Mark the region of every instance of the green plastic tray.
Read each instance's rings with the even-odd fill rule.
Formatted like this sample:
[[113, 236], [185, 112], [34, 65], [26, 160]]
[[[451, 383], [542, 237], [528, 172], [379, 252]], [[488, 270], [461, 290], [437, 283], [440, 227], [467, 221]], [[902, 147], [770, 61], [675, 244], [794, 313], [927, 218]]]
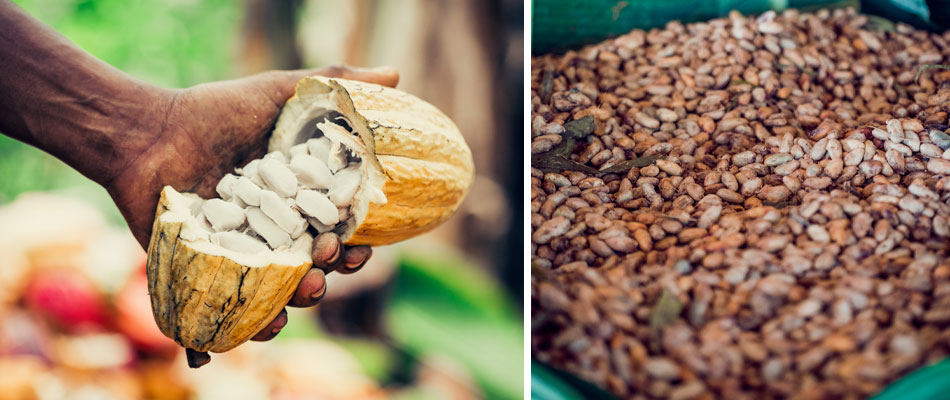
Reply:
[[707, 20], [727, 15], [730, 10], [737, 10], [744, 14], [755, 14], [770, 10], [779, 11], [792, 8], [809, 11], [825, 8], [855, 7], [869, 13], [883, 16], [893, 21], [905, 22], [922, 29], [936, 30], [945, 29], [950, 21], [950, 0], [857, 0], [624, 0], [532, 0], [532, 54], [541, 54], [562, 51], [593, 43], [628, 32], [633, 29], [648, 29], [661, 27], [669, 21], [677, 20], [686, 23]]

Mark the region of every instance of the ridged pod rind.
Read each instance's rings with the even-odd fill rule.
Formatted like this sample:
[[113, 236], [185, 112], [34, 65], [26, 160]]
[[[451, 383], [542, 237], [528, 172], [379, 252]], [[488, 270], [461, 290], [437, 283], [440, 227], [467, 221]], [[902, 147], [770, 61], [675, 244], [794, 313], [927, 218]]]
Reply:
[[225, 352], [248, 340], [272, 321], [289, 301], [299, 283], [312, 264], [308, 262], [298, 265], [271, 264], [263, 267], [248, 267], [223, 256], [212, 255], [195, 250], [189, 241], [181, 237], [183, 222], [163, 222], [161, 216], [170, 209], [168, 191], [172, 189], [167, 187], [161, 193], [148, 250], [147, 271], [153, 315], [161, 331], [182, 346], [199, 351]]
[[367, 153], [362, 156], [370, 161], [366, 167], [378, 169], [382, 177], [381, 189], [386, 198], [386, 203], [370, 202], [366, 210], [356, 209], [357, 226], [345, 230], [341, 236], [347, 245], [382, 245], [394, 243], [431, 230], [449, 218], [458, 208], [474, 178], [474, 167], [471, 152], [455, 124], [434, 106], [405, 92], [373, 84], [336, 78], [308, 77], [298, 82], [295, 96], [288, 101], [278, 121], [268, 151], [287, 151], [289, 147], [300, 142], [299, 131], [304, 119], [314, 115], [310, 110], [320, 107], [329, 107], [343, 115], [358, 133]]

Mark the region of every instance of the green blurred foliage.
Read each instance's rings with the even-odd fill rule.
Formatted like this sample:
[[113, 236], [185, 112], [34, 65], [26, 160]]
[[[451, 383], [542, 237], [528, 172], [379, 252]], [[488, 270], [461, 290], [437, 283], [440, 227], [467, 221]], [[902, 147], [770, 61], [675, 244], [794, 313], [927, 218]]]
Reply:
[[241, 13], [241, 2], [221, 0], [165, 0], [161, 1], [127, 0], [13, 0], [30, 14], [52, 27], [85, 50], [108, 63], [136, 77], [160, 86], [171, 87], [185, 87], [208, 81], [229, 78], [233, 72], [232, 65], [238, 38]]
[[516, 312], [512, 302], [498, 282], [478, 268], [469, 264], [455, 255], [416, 251], [403, 255], [394, 290], [386, 311], [386, 328], [395, 343], [419, 359], [430, 353], [439, 353], [448, 356], [468, 369], [482, 389], [487, 399], [508, 399], [521, 398], [523, 394], [523, 330], [521, 318]]
[[[49, 25], [82, 48], [113, 66], [143, 80], [163, 87], [186, 87], [208, 81], [230, 78], [234, 72], [232, 66], [239, 33], [241, 2], [218, 0], [203, 1], [191, 0], [165, 0], [161, 1], [125, 0], [13, 0], [34, 17]], [[54, 158], [34, 148], [2, 135], [0, 144], [0, 204], [9, 202], [25, 191], [44, 191], [65, 192], [88, 201], [103, 211], [111, 221], [120, 224], [124, 222], [105, 190]]]
[[0, 134], [0, 205], [10, 202], [22, 193], [32, 191], [43, 191], [61, 194], [86, 201], [101, 211], [111, 223], [121, 226], [125, 224], [124, 220], [105, 189], [82, 175], [59, 160], [37, 149]]
[[363, 371], [367, 376], [380, 382], [386, 382], [394, 372], [396, 360], [392, 349], [385, 344], [369, 339], [349, 337], [330, 336], [321, 328], [318, 321], [314, 316], [311, 309], [287, 308], [288, 316], [288, 322], [282, 330], [276, 340], [280, 341], [311, 338], [317, 338], [332, 341], [343, 348], [357, 359]]
[[[316, 337], [334, 341], [356, 357], [367, 375], [381, 382], [391, 382], [394, 377], [411, 371], [414, 367], [400, 364], [406, 356], [411, 364], [424, 361], [428, 355], [447, 356], [473, 376], [481, 394], [490, 399], [515, 399], [523, 396], [523, 324], [512, 300], [497, 280], [478, 267], [463, 260], [461, 256], [448, 250], [416, 249], [407, 248], [401, 255], [393, 289], [385, 310], [385, 329], [390, 338], [381, 342], [369, 339], [329, 336], [317, 326], [315, 320], [306, 317], [307, 311], [290, 309], [289, 321], [276, 340]], [[430, 399], [432, 394], [414, 386], [394, 394], [401, 399]]]

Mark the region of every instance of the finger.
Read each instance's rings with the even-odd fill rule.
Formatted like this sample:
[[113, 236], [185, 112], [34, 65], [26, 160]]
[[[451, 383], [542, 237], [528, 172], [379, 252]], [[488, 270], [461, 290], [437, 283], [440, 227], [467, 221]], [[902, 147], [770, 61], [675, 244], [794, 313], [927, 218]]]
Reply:
[[310, 307], [316, 305], [324, 296], [326, 292], [326, 283], [325, 274], [322, 269], [315, 268], [311, 268], [304, 276], [289, 304], [294, 307]]
[[255, 83], [276, 103], [282, 104], [295, 93], [296, 84], [301, 79], [307, 76], [317, 75], [355, 80], [377, 84], [394, 88], [399, 82], [399, 73], [392, 67], [361, 68], [342, 65], [335, 65], [321, 68], [294, 70], [278, 70], [263, 72], [248, 78]]
[[327, 232], [319, 235], [314, 239], [311, 256], [312, 256], [314, 267], [322, 270], [327, 274], [337, 269], [342, 263], [344, 259], [344, 250], [342, 242], [337, 235], [331, 232]]
[[316, 75], [362, 81], [390, 87], [394, 87], [398, 84], [399, 78], [399, 74], [394, 68], [386, 66], [370, 68], [355, 67], [344, 65], [335, 65], [313, 69], [293, 71], [296, 77], [295, 81], [307, 76]]
[[366, 263], [372, 254], [372, 249], [368, 246], [355, 246], [345, 250], [344, 260], [341, 266], [336, 271], [342, 274], [351, 274], [361, 269]]
[[288, 318], [286, 309], [283, 309], [273, 321], [255, 335], [251, 340], [256, 341], [267, 341], [273, 339], [288, 322]]

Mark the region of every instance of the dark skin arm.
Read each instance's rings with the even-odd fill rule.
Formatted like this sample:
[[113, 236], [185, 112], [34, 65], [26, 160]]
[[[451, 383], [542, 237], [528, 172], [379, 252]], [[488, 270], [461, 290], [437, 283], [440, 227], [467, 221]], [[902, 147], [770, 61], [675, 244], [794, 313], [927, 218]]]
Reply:
[[[214, 187], [219, 179], [234, 168], [265, 155], [267, 138], [285, 101], [293, 95], [296, 82], [304, 76], [320, 75], [365, 81], [390, 86], [397, 85], [398, 75], [392, 68], [364, 69], [336, 67], [289, 71], [272, 71], [236, 80], [208, 83], [185, 89], [164, 89], [131, 77], [78, 48], [68, 40], [6, 0], [0, 1], [0, 132], [51, 154], [107, 189], [139, 243], [147, 247], [159, 195], [163, 186], [170, 185], [181, 191], [193, 192], [205, 198], [217, 197]], [[312, 254], [315, 267], [305, 275], [289, 305], [299, 307], [314, 306], [326, 291], [325, 274], [331, 272], [352, 273], [359, 269], [372, 253], [367, 246], [345, 247], [335, 234], [322, 234], [315, 239]], [[286, 311], [282, 313], [252, 340], [270, 340], [287, 322]]]

